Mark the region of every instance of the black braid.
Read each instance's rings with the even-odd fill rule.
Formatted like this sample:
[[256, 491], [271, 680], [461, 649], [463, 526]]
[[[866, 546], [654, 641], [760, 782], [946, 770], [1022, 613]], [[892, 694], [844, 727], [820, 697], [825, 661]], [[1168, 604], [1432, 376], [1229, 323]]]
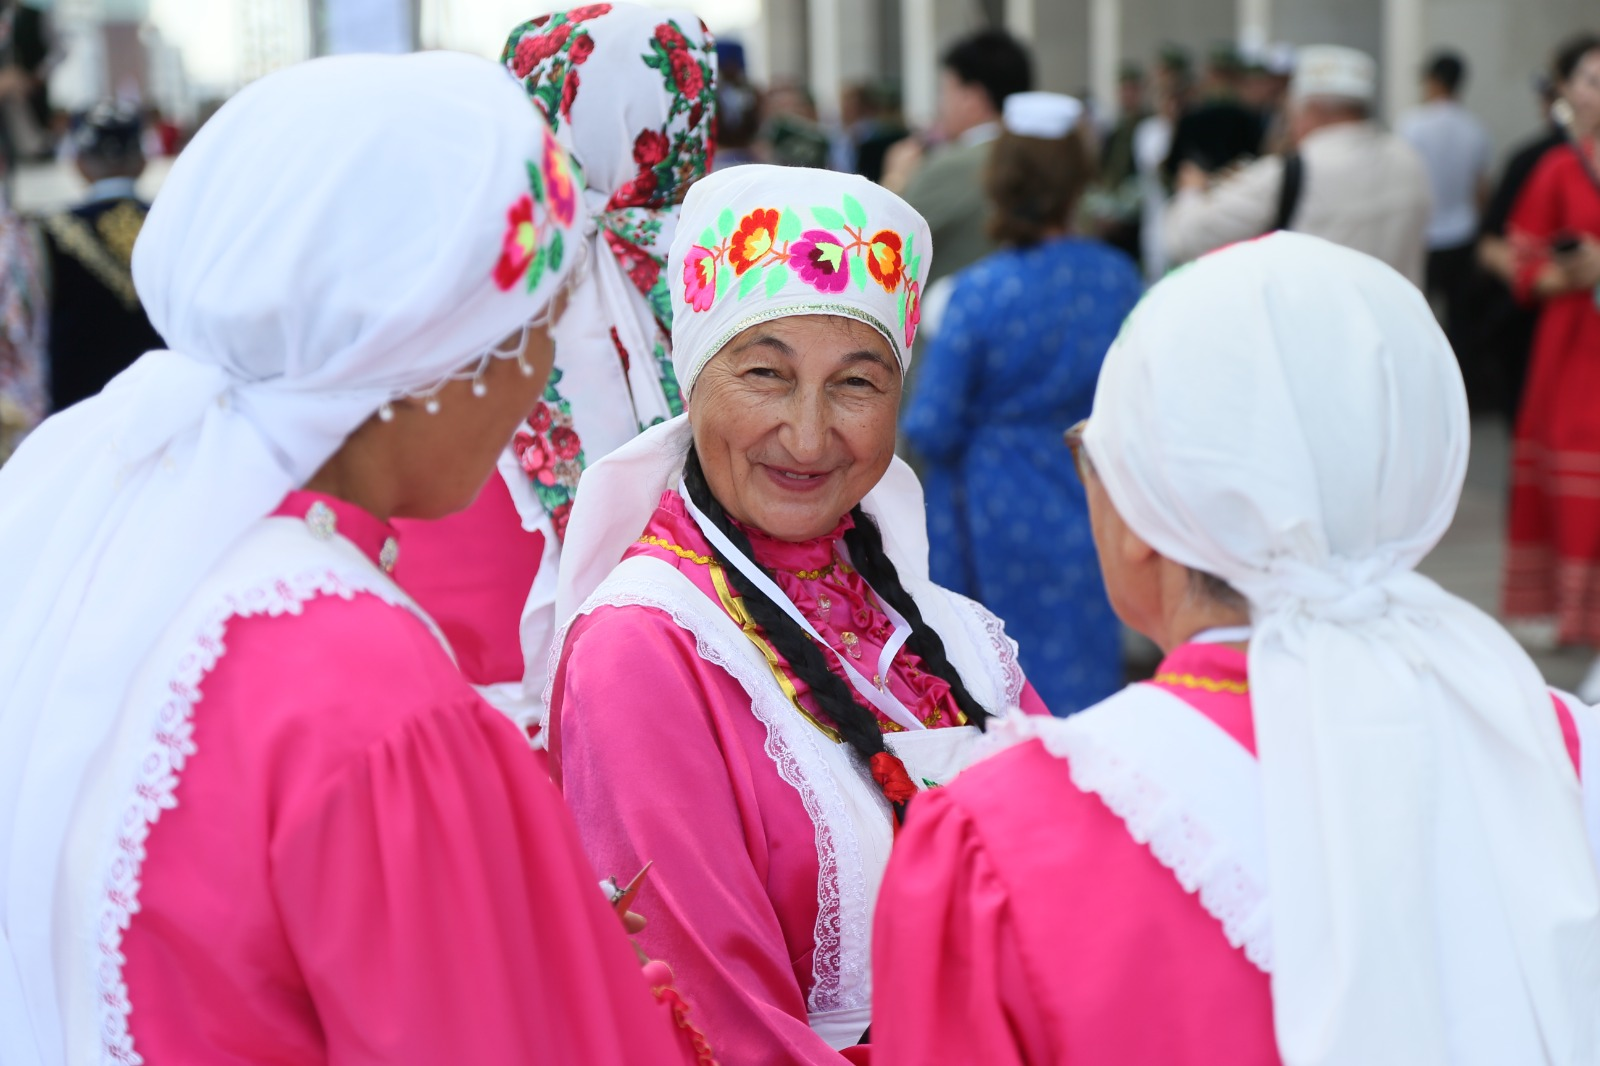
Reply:
[[[887, 750], [875, 714], [858, 702], [850, 685], [830, 670], [822, 648], [762, 591], [755, 587], [714, 545], [710, 547], [725, 569], [729, 584], [740, 594], [746, 611], [800, 678], [809, 686], [813, 698], [847, 743], [866, 762]], [[696, 451], [691, 445], [684, 470], [684, 483], [693, 502], [746, 557], [756, 562], [749, 540], [728, 517], [709, 489]], [[904, 810], [897, 804], [896, 816], [903, 817]]]
[[970, 693], [960, 675], [949, 662], [944, 644], [938, 633], [925, 622], [915, 601], [905, 590], [893, 562], [884, 550], [881, 533], [873, 518], [858, 506], [851, 511], [855, 526], [844, 537], [853, 564], [874, 591], [898, 611], [913, 629], [905, 646], [922, 660], [927, 671], [949, 684], [952, 696], [970, 724], [984, 730], [991, 715]]

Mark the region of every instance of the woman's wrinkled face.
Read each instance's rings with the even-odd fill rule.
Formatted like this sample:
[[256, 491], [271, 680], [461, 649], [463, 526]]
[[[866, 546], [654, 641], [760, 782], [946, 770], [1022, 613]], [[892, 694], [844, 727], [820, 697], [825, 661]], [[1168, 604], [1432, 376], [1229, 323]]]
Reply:
[[712, 493], [730, 516], [781, 540], [797, 542], [825, 535], [879, 482], [893, 458], [902, 375], [890, 345], [877, 330], [852, 318], [806, 315], [779, 319], [747, 328], [710, 359], [695, 383], [688, 408], [696, 448]]

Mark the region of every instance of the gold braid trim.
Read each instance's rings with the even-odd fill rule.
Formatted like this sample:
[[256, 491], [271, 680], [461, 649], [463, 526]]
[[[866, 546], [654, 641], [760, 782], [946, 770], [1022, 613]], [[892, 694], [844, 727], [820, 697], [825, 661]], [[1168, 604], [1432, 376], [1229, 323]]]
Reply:
[[1222, 680], [1188, 674], [1170, 673], [1158, 673], [1152, 680], [1154, 683], [1172, 685], [1185, 688], [1202, 690], [1213, 693], [1222, 693], [1245, 695], [1249, 693], [1248, 682]]
[[651, 535], [644, 535], [638, 538], [638, 542], [668, 550], [680, 558], [688, 560], [700, 565], [710, 565], [713, 561], [711, 557], [699, 554], [665, 539]]
[[87, 271], [103, 285], [130, 311], [136, 310], [140, 305], [130, 271], [126, 265], [118, 262], [111, 252], [96, 236], [89, 224], [69, 211], [50, 216], [45, 221], [45, 228], [64, 253], [81, 263]]

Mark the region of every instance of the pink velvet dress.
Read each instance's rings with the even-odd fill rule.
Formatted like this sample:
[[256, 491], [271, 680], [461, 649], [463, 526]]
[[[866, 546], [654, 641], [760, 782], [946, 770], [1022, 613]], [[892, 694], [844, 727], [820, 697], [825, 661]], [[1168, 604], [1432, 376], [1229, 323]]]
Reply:
[[[874, 941], [874, 1040], [880, 1062], [948, 1066], [1278, 1066], [1269, 977], [1227, 942], [1222, 927], [1097, 797], [1074, 786], [1066, 763], [1033, 740], [971, 767], [946, 788], [919, 799], [897, 843], [879, 896]], [[1224, 646], [1189, 643], [1174, 650], [1161, 665], [1154, 683], [1181, 698], [1254, 754], [1255, 744], [1244, 653]], [[1576, 727], [1563, 704], [1555, 705], [1573, 764], [1578, 760]]]
[[[572, 625], [552, 688], [552, 761], [587, 851], [603, 873], [628, 877], [650, 859], [656, 864], [636, 907], [651, 923], [639, 939], [648, 953], [667, 959], [724, 1066], [837, 1065], [842, 1057], [807, 1025], [807, 999], [812, 983], [819, 870], [814, 827], [796, 790], [782, 779], [765, 749], [767, 735], [738, 680], [697, 653], [695, 638], [658, 609], [601, 606]], [[860, 575], [836, 561], [832, 535], [803, 543], [785, 543], [746, 529], [757, 559], [833, 646], [846, 652], [848, 631], [866, 673], [893, 629]], [[631, 554], [647, 554], [673, 565], [709, 597], [718, 598], [709, 573], [711, 550], [676, 494], [668, 492]], [[888, 687], [929, 726], [960, 724], [947, 684], [925, 672], [917, 657], [903, 650], [895, 659]], [[805, 684], [788, 671], [802, 702], [818, 715]], [[844, 1060], [867, 1062], [865, 1046], [843, 1051]], [[1023, 709], [1046, 713], [1028, 687]]]
[[[227, 1064], [572, 1063], [648, 1064], [691, 1062], [666, 1005], [654, 1002], [637, 958], [606, 902], [554, 788], [536, 769], [524, 737], [462, 680], [444, 649], [416, 615], [368, 594], [312, 599], [299, 614], [234, 618], [226, 630], [226, 653], [201, 685], [190, 757], [176, 786], [176, 804], [151, 828], [137, 912], [123, 940], [134, 1046], [147, 1062]], [[376, 562], [390, 527], [343, 501], [302, 492], [289, 495], [279, 513], [301, 517], [316, 499], [335, 509], [338, 531]]]

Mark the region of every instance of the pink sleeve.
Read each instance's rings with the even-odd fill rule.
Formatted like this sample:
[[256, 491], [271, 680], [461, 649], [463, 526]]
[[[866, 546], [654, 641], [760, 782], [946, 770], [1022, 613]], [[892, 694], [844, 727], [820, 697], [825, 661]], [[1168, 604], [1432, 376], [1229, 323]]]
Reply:
[[[762, 809], [753, 777], [776, 772], [758, 745], [752, 754], [732, 719], [751, 719], [747, 698], [729, 674], [697, 655], [694, 638], [653, 608], [601, 608], [575, 625], [554, 683], [551, 716], [555, 721], [552, 755], [560, 783], [591, 858], [604, 873], [627, 877], [651, 859], [655, 865], [635, 908], [650, 922], [640, 939], [650, 953], [669, 962], [724, 1065], [839, 1066], [843, 1059], [808, 1026], [806, 1002], [768, 883], [770, 851], [784, 847], [813, 847], [809, 824], [804, 839], [768, 839], [770, 811]], [[815, 896], [815, 885], [786, 887]]]
[[873, 1044], [880, 1061], [894, 1063], [1005, 1066], [1054, 1061], [1043, 1021], [1020, 955], [1009, 894], [984, 847], [976, 825], [946, 791], [934, 790], [919, 797], [895, 844], [877, 903], [873, 948]]
[[617, 919], [605, 902], [553, 786], [539, 775], [515, 726], [478, 699], [465, 697], [408, 718], [305, 795], [285, 797], [272, 832], [270, 877], [282, 922], [323, 1030], [329, 1066], [411, 1062], [567, 1062], [626, 1064], [687, 1062], [665, 1006], [656, 1004]]
[[1027, 714], [1049, 716], [1051, 712], [1030, 682], [1025, 682], [1025, 686], [1019, 697], [1019, 707]]

